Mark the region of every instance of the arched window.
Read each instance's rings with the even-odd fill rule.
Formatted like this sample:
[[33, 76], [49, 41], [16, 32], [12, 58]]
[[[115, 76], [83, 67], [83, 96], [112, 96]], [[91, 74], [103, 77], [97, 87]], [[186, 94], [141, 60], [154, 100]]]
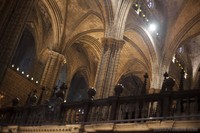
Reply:
[[35, 42], [34, 38], [32, 34], [29, 30], [25, 28], [25, 29], [22, 36], [15, 53], [13, 58], [12, 63], [13, 64], [17, 67], [20, 69], [18, 70], [24, 71], [26, 73], [30, 74], [31, 72], [34, 68], [34, 64], [36, 56], [36, 51]]
[[146, 3], [149, 8], [153, 8], [154, 6], [154, 1], [152, 0], [146, 0]]
[[148, 23], [149, 21], [152, 17], [152, 9], [153, 9], [155, 5], [154, 0], [136, 0], [134, 4], [133, 5], [133, 9], [135, 10], [136, 14], [140, 16], [143, 20], [144, 22]]

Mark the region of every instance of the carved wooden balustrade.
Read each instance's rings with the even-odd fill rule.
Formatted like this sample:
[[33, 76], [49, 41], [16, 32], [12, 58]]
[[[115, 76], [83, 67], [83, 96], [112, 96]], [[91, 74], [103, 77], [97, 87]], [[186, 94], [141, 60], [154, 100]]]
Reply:
[[185, 90], [181, 88], [177, 91], [171, 91], [175, 83], [172, 78], [166, 78], [169, 74], [164, 74], [165, 78], [160, 93], [148, 94], [145, 92], [146, 88], [146, 81], [148, 77], [147, 75], [143, 76], [145, 77], [143, 89], [141, 95], [127, 96], [119, 96], [123, 89], [123, 86], [119, 84], [115, 86], [115, 91], [116, 95], [109, 97], [105, 99], [93, 99], [96, 92], [94, 88], [90, 88], [88, 92], [89, 99], [75, 102], [64, 102], [64, 93], [66, 89], [65, 85], [61, 86], [58, 92], [56, 87], [50, 100], [45, 102], [45, 104], [41, 104], [44, 87], [40, 97], [38, 101], [36, 97], [36, 92], [32, 92], [30, 93], [25, 106], [21, 107], [17, 107], [18, 99], [13, 99], [13, 107], [9, 107], [0, 109], [0, 125], [22, 125], [26, 126], [32, 125], [36, 126], [43, 125], [55, 125], [78, 124], [103, 123], [113, 122], [111, 123], [142, 122], [157, 120], [200, 120], [200, 85], [197, 89], [189, 90]]
[[180, 120], [193, 120], [200, 119], [200, 89], [194, 90], [188, 90], [173, 92], [165, 92], [157, 94], [149, 94], [137, 96], [133, 96], [125, 97], [116, 96], [110, 97], [106, 99], [88, 100], [77, 102], [69, 102], [63, 103], [56, 107], [52, 107], [49, 105], [41, 105], [18, 107], [12, 107], [4, 108], [0, 110], [0, 125], [35, 125], [64, 124], [87, 123], [110, 122], [118, 122], [116, 123], [125, 122], [138, 122], [142, 121], [175, 119]]

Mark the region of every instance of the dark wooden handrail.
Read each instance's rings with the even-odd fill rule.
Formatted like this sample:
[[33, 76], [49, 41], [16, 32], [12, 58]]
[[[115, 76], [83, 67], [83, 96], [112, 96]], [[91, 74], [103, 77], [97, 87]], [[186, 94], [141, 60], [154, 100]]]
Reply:
[[117, 96], [113, 96], [105, 99], [87, 100], [80, 101], [74, 102], [64, 102], [60, 104], [55, 104], [53, 105], [49, 104], [29, 106], [17, 107], [9, 107], [0, 109], [0, 125], [37, 125], [58, 124], [62, 125], [66, 124], [85, 123], [90, 123], [115, 122], [115, 123], [147, 121], [156, 120], [162, 120], [175, 119], [182, 120], [200, 119], [200, 92], [199, 88], [194, 90], [185, 90], [173, 92], [174, 91], [166, 91], [156, 94], [149, 94], [130, 96], [123, 97]]

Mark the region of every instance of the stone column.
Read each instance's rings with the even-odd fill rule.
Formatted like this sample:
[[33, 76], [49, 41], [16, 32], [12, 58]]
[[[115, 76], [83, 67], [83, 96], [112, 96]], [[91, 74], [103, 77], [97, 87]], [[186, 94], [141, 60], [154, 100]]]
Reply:
[[118, 66], [119, 62], [119, 59], [122, 47], [123, 47], [124, 41], [122, 40], [117, 40], [113, 38], [103, 38], [102, 41], [103, 47], [103, 51], [100, 64], [99, 65], [97, 75], [96, 74], [95, 86], [97, 90], [97, 98], [105, 98], [114, 94], [114, 88], [115, 84], [114, 84]]
[[7, 1], [11, 3], [9, 4], [14, 4], [14, 6], [11, 6], [9, 7], [14, 9], [10, 9], [9, 12], [4, 12], [7, 14], [2, 16], [8, 16], [9, 14], [9, 18], [1, 19], [6, 21], [2, 23], [1, 22], [0, 37], [0, 86], [6, 71], [12, 59], [12, 55], [13, 56], [22, 33], [28, 16], [30, 11], [34, 5], [35, 0], [19, 0], [14, 2], [10, 1]]
[[42, 86], [46, 87], [51, 90], [52, 90], [54, 86], [55, 87], [56, 82], [58, 78], [60, 70], [63, 64], [66, 63], [65, 57], [61, 54], [57, 52], [53, 51], [49, 51], [48, 56], [48, 57], [45, 67], [42, 77], [40, 84]]

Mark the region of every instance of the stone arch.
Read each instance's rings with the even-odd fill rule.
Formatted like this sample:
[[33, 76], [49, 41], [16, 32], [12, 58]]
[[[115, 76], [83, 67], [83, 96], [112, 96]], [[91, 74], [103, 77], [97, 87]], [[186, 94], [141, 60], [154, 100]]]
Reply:
[[105, 23], [105, 32], [107, 28], [108, 30], [108, 27], [112, 25], [114, 18], [113, 9], [112, 2], [110, 1], [102, 1], [102, 3], [99, 2], [101, 1], [97, 1], [97, 5], [98, 5], [102, 8], [100, 8], [102, 12]]
[[175, 79], [177, 86], [175, 86], [175, 89], [178, 90], [179, 86], [178, 84], [180, 83], [181, 74], [182, 68], [186, 74], [187, 73], [187, 77], [186, 78], [184, 74], [183, 87], [184, 90], [191, 89], [192, 82], [192, 78], [193, 77], [189, 76], [188, 75], [192, 75], [192, 70], [191, 72], [192, 68], [191, 64], [192, 63], [188, 63], [188, 61], [190, 62], [190, 60], [187, 59], [189, 58], [184, 58], [180, 55], [177, 55], [179, 60], [178, 61], [176, 57], [176, 61], [173, 62], [171, 61], [169, 68], [168, 74]]
[[150, 82], [152, 79], [151, 74], [152, 76], [151, 71], [148, 71], [147, 67], [143, 62], [136, 58], [134, 58], [129, 60], [128, 60], [124, 66], [122, 66], [121, 70], [122, 70], [124, 71], [119, 71], [119, 73], [116, 77], [116, 81], [115, 84], [117, 84], [120, 79], [123, 75], [128, 75], [129, 73], [133, 74], [141, 79], [142, 79], [144, 74], [147, 73], [148, 73], [149, 77], [148, 83], [150, 86]]
[[149, 68], [150, 68], [149, 63], [147, 58], [140, 47], [131, 40], [125, 36], [124, 35], [124, 40], [128, 42], [136, 49], [137, 49], [137, 50], [141, 55], [144, 59], [146, 64], [148, 67]]
[[126, 30], [127, 31], [129, 30], [137, 32], [142, 37], [144, 42], [145, 42], [146, 45], [147, 43], [146, 47], [147, 47], [150, 54], [151, 63], [152, 62], [157, 60], [157, 56], [158, 56], [156, 53], [156, 48], [155, 44], [152, 40], [151, 37], [145, 29], [136, 25], [131, 24], [130, 27], [132, 27]]
[[133, 45], [135, 43], [133, 42], [131, 43], [134, 47], [135, 48], [140, 52], [146, 62], [147, 66], [148, 64], [149, 77], [151, 77], [152, 82], [151, 87], [152, 88], [156, 88], [156, 89], [160, 88], [161, 83], [160, 82], [159, 75], [160, 77], [159, 64], [159, 60], [160, 60], [158, 51], [160, 50], [156, 49], [157, 46], [156, 45], [157, 42], [154, 42], [151, 36], [145, 29], [134, 24], [128, 24], [127, 27], [126, 31], [134, 31], [139, 34], [142, 38], [146, 46], [149, 53], [148, 55], [150, 56], [146, 57], [142, 50], [137, 44]]
[[[188, 88], [197, 88], [197, 85], [196, 85], [198, 81], [197, 77], [198, 75], [198, 71], [200, 64], [199, 57], [200, 59], [200, 47], [199, 43], [200, 39], [200, 32], [198, 32], [193, 34], [181, 42], [179, 46], [175, 52], [174, 57], [172, 58], [176, 57], [176, 61], [172, 61], [175, 63], [180, 63], [184, 69], [184, 70], [187, 74], [188, 75], [186, 79], [190, 84]], [[170, 71], [172, 62], [171, 63], [169, 67], [169, 71]], [[181, 53], [180, 48], [184, 50]], [[180, 58], [179, 56], [184, 56]], [[177, 60], [177, 56], [179, 57]], [[179, 59], [179, 62], [175, 62], [178, 61]]]
[[[162, 71], [169, 71], [170, 67], [170, 63], [172, 59], [172, 58], [176, 52], [176, 50], [182, 46], [185, 46], [189, 41], [198, 36], [199, 36], [200, 32], [199, 33], [200, 28], [199, 27], [200, 23], [200, 19], [199, 19], [200, 17], [199, 16], [197, 20], [197, 17], [194, 18], [196, 19], [193, 18], [192, 22], [188, 22], [186, 25], [188, 26], [186, 28], [185, 26], [178, 35], [177, 35], [180, 40], [176, 40], [178, 41], [173, 43], [175, 43], [175, 45], [172, 49], [172, 51], [170, 50], [167, 51], [169, 52], [165, 54], [163, 60], [162, 69], [163, 67]], [[195, 88], [196, 85], [195, 84], [197, 81], [196, 76], [198, 73], [198, 67], [196, 66], [191, 66], [191, 72], [192, 70], [191, 74], [192, 78], [190, 82], [191, 82], [189, 86], [191, 87], [189, 88]], [[186, 35], [183, 35], [181, 32], [185, 32], [187, 31]], [[194, 24], [195, 25], [190, 25], [190, 24]], [[168, 61], [168, 65], [167, 63]], [[189, 64], [191, 65], [191, 63]], [[189, 65], [188, 67], [190, 67]]]
[[75, 42], [77, 40], [81, 37], [90, 33], [101, 32], [103, 32], [103, 29], [93, 29], [79, 33], [76, 35], [71, 39], [67, 42], [62, 50], [62, 53], [67, 53], [68, 50]]
[[[167, 71], [169, 68], [170, 62], [174, 54], [178, 47], [180, 47], [181, 44], [186, 40], [187, 40], [198, 33], [200, 32], [198, 31], [194, 31], [196, 32], [192, 34], [190, 32], [192, 32], [192, 30], [196, 30], [192, 28], [196, 26], [198, 27], [200, 23], [199, 24], [200, 20], [200, 14], [198, 14], [195, 16], [184, 25], [184, 26], [178, 33], [175, 37], [176, 39], [173, 40], [170, 44], [169, 48], [165, 48], [163, 54], [164, 52], [162, 62], [162, 72]], [[188, 37], [186, 36], [189, 34], [190, 33], [191, 35]], [[188, 38], [184, 38], [186, 37]]]
[[141, 79], [137, 76], [130, 72], [131, 73], [128, 73], [124, 75], [121, 76], [118, 82], [118, 83], [123, 85], [124, 87], [124, 89], [122, 93], [122, 96], [130, 96], [137, 95], [141, 94], [142, 88], [143, 87], [143, 83]]
[[61, 36], [61, 34], [62, 36], [61, 31], [63, 20], [60, 10], [57, 4], [54, 0], [51, 0], [47, 1], [43, 0], [41, 1], [40, 1], [43, 6], [44, 4], [44, 7], [48, 13], [51, 19], [51, 21], [54, 37], [52, 38], [54, 38], [53, 42], [54, 40], [53, 44], [54, 42], [53, 46], [54, 45], [53, 47], [57, 49], [59, 48], [57, 48], [60, 41]]
[[35, 40], [32, 33], [27, 29], [29, 28], [25, 28], [23, 32], [22, 36], [19, 43], [14, 55], [12, 62], [12, 64], [13, 64], [17, 67], [18, 67], [20, 71], [25, 71], [23, 72], [27, 74], [34, 73], [33, 71], [34, 67], [33, 68], [36, 58], [36, 49]]
[[36, 29], [34, 25], [33, 27], [34, 23], [30, 23], [26, 24], [25, 30], [26, 29], [28, 29], [31, 33], [34, 39], [36, 50], [36, 54], [38, 55], [36, 55], [39, 60], [39, 54], [40, 50], [39, 49], [39, 45], [41, 42], [42, 41], [40, 36], [37, 32], [37, 27]]
[[[109, 37], [114, 38], [118, 40], [123, 40], [123, 37], [125, 28], [125, 24], [127, 17], [128, 14], [131, 6], [133, 2], [133, 1], [128, 0], [126, 1], [120, 1], [116, 4], [118, 4], [116, 9], [116, 13], [114, 15], [114, 19], [110, 18], [111, 21], [109, 23], [105, 23], [107, 24], [105, 27], [105, 37], [109, 38], [111, 38]], [[112, 12], [113, 10], [111, 9], [110, 11]]]
[[93, 37], [89, 35], [86, 35], [81, 37], [76, 41], [84, 42], [88, 44], [92, 44], [90, 46], [94, 49], [97, 57], [100, 58], [100, 55], [102, 51], [101, 44], [101, 42], [100, 42]]
[[84, 58], [85, 61], [81, 63], [79, 61], [79, 65], [78, 65], [73, 61], [76, 60], [77, 60], [75, 56], [78, 56], [70, 52], [72, 50], [70, 50], [65, 54], [67, 61], [67, 82], [68, 84], [73, 74], [72, 69], [73, 69], [80, 66], [85, 66], [86, 70], [87, 68], [88, 78], [88, 82], [90, 87], [94, 86], [94, 81], [96, 74], [97, 69], [99, 60], [100, 60], [101, 48], [100, 42], [93, 37], [88, 35], [84, 35], [86, 36], [81, 36], [81, 37], [77, 39], [71, 47], [71, 49], [74, 49], [79, 51], [78, 54], [82, 54], [87, 57]]
[[58, 75], [57, 86], [59, 86], [63, 84], [61, 83], [66, 83], [67, 75], [67, 68], [66, 64], [63, 64], [61, 67], [61, 69]]
[[34, 39], [35, 47], [36, 54], [35, 57], [34, 68], [34, 72], [32, 72], [32, 75], [39, 80], [41, 79], [42, 74], [45, 67], [45, 63], [44, 63], [46, 59], [43, 58], [45, 57], [42, 57], [44, 51], [48, 49], [41, 49], [40, 44], [42, 43], [42, 39], [39, 33], [38, 32], [39, 28], [38, 30], [38, 27], [35, 26], [35, 22], [33, 23], [27, 23], [25, 29], [29, 30], [32, 35]]
[[91, 15], [93, 15], [100, 19], [101, 20], [103, 24], [104, 25], [105, 25], [103, 20], [102, 19], [102, 17], [99, 13], [92, 10], [89, 11], [85, 14], [74, 24], [73, 28], [75, 31], [76, 27], [78, 27], [81, 23], [82, 22]]
[[94, 33], [90, 33], [95, 35], [96, 30], [97, 32], [99, 29], [103, 29], [104, 27], [104, 26], [100, 18], [94, 14], [90, 13], [89, 15], [85, 16], [83, 16], [85, 17], [80, 19], [84, 19], [80, 21], [82, 22], [74, 23], [78, 25], [75, 28], [73, 25], [73, 29], [74, 28], [72, 32], [69, 36], [70, 40], [69, 38], [67, 42], [64, 46], [64, 50], [67, 46], [69, 48], [71, 44], [72, 40], [73, 42], [75, 37], [76, 38], [78, 34], [80, 34], [85, 35], [83, 34], [88, 32], [89, 31], [93, 31]]
[[69, 90], [68, 94], [67, 99], [71, 101], [79, 101], [85, 99], [89, 98], [88, 97], [87, 94], [87, 90], [89, 86], [88, 85], [88, 78], [86, 72], [85, 73], [84, 68], [81, 68], [77, 70], [77, 73], [76, 71], [71, 81]]

